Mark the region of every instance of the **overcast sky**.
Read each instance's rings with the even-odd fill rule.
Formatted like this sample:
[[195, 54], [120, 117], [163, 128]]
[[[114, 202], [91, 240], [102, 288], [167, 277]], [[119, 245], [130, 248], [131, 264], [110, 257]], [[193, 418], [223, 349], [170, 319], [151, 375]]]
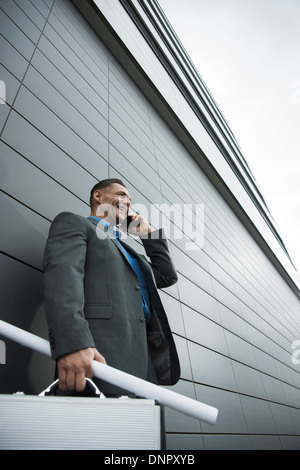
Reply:
[[158, 0], [178, 36], [226, 119], [241, 148], [258, 184], [296, 268], [300, 272], [300, 0]]

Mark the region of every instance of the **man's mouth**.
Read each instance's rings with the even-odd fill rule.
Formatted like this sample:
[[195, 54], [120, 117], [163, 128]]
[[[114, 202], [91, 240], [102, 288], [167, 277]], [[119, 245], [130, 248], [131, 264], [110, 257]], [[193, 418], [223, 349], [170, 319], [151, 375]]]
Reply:
[[127, 207], [120, 206], [118, 203], [116, 206], [119, 210], [119, 212], [123, 212], [125, 216], [126, 215], [127, 217]]

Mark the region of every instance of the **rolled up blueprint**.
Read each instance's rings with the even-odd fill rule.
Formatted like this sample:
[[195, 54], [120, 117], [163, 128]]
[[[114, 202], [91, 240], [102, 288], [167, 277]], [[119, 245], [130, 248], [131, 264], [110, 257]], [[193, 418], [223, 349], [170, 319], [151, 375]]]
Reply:
[[[151, 383], [114, 368], [108, 365], [93, 360], [94, 376], [131, 392], [140, 397], [156, 400], [158, 403], [210, 424], [215, 424], [217, 419], [218, 411], [216, 408], [184, 396], [168, 389]], [[48, 341], [24, 330], [0, 320], [0, 334], [24, 346], [51, 357], [50, 345]]]

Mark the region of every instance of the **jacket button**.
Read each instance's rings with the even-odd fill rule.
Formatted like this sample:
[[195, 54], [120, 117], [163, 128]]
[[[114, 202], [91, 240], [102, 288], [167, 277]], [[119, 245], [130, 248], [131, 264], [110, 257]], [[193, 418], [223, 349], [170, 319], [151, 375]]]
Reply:
[[138, 285], [137, 284], [135, 288], [138, 292], [140, 290], [140, 286]]
[[145, 318], [146, 317], [142, 317], [141, 316], [140, 321], [144, 323], [146, 321]]

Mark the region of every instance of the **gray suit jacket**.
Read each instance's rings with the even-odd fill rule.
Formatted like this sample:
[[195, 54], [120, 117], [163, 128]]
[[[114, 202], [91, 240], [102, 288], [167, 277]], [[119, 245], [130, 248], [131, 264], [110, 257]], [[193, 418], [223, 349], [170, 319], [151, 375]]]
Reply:
[[[44, 255], [44, 298], [46, 315], [49, 328], [49, 335], [53, 360], [73, 351], [89, 347], [96, 347], [105, 358], [108, 365], [144, 379], [147, 378], [149, 351], [155, 369], [159, 384], [170, 385], [177, 383], [180, 376], [180, 366], [173, 338], [164, 309], [157, 290], [174, 284], [177, 280], [177, 275], [169, 255], [168, 247], [162, 231], [156, 231], [153, 238], [143, 238], [142, 243], [151, 262], [124, 243], [126, 249], [138, 257], [147, 281], [150, 296], [152, 317], [150, 325], [146, 328], [138, 279], [135, 273], [118, 243], [102, 224], [91, 218], [87, 218], [64, 211], [54, 219], [50, 229]], [[113, 388], [98, 381], [99, 388], [105, 393], [113, 393]]]

